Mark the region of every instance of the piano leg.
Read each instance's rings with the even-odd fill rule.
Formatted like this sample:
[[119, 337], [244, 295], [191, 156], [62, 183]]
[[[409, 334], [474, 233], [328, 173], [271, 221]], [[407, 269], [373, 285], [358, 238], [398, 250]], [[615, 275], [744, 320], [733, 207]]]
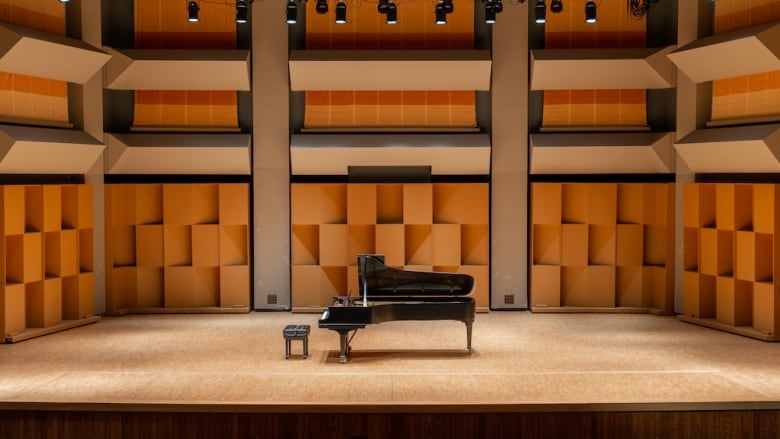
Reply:
[[340, 348], [339, 359], [340, 363], [347, 363], [349, 359], [348, 357], [349, 353], [349, 341], [348, 337], [351, 330], [338, 330], [340, 341]]
[[472, 328], [473, 322], [465, 322], [466, 326], [467, 334], [467, 348], [469, 353], [473, 353], [472, 344]]

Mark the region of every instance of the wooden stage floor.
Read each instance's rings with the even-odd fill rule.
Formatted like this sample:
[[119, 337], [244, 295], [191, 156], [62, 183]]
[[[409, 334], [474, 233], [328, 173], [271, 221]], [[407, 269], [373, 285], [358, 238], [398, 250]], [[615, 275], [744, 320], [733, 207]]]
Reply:
[[[673, 317], [629, 314], [535, 314], [517, 311], [496, 311], [476, 315], [472, 354], [467, 353], [465, 327], [460, 321], [388, 322], [359, 331], [353, 340], [352, 360], [346, 365], [338, 361], [338, 334], [316, 327], [319, 315], [281, 312], [217, 315], [133, 315], [105, 318], [94, 324], [12, 344], [0, 344], [0, 434], [4, 415], [17, 412], [11, 433], [23, 431], [37, 418], [34, 412], [175, 412], [311, 414], [324, 413], [442, 413], [709, 412], [715, 429], [722, 429], [717, 412], [748, 413], [751, 432], [763, 425], [766, 434], [752, 437], [780, 437], [780, 343], [769, 343], [682, 322]], [[286, 360], [282, 329], [289, 324], [311, 324], [308, 359], [300, 358], [302, 343], [293, 340], [293, 357]], [[645, 437], [656, 437], [658, 418], [640, 420], [650, 431]], [[584, 418], [581, 422], [592, 431], [596, 421]], [[550, 425], [559, 426], [569, 421], [551, 418]], [[420, 428], [431, 429], [431, 418], [426, 418]], [[492, 424], [480, 419], [482, 431]], [[673, 437], [697, 437], [695, 432]], [[771, 413], [760, 420], [754, 413]], [[286, 420], [272, 421], [277, 429]], [[333, 426], [333, 417], [321, 421]], [[48, 420], [51, 426], [65, 421]], [[439, 428], [453, 428], [440, 421]], [[297, 437], [309, 437], [297, 430]], [[568, 437], [596, 437], [587, 434]]]

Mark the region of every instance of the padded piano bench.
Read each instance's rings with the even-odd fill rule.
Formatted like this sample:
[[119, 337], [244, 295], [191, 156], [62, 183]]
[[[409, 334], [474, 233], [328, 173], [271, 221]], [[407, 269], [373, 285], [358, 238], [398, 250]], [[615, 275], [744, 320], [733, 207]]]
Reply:
[[291, 354], [291, 340], [302, 340], [303, 344], [303, 357], [305, 360], [308, 356], [308, 337], [310, 330], [310, 325], [287, 325], [283, 330], [283, 334], [285, 341], [285, 359], [289, 358]]

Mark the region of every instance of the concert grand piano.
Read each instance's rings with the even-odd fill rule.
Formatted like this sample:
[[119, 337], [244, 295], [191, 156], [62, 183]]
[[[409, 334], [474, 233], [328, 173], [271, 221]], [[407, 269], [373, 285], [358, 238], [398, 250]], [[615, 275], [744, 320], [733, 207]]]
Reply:
[[383, 255], [357, 255], [359, 296], [339, 296], [334, 298], [334, 304], [324, 311], [319, 322], [319, 327], [336, 331], [340, 338], [340, 363], [348, 362], [351, 338], [349, 334], [372, 324], [397, 320], [453, 320], [465, 322], [467, 331], [467, 349], [471, 353], [472, 326], [475, 316], [475, 303], [472, 297], [464, 297], [472, 292], [474, 284], [473, 276], [461, 273], [429, 272], [396, 269], [385, 265]]

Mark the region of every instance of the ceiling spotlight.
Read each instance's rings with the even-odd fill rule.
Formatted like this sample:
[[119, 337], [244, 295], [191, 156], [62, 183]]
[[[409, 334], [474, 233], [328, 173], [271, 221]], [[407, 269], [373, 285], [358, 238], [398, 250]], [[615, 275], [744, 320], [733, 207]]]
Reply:
[[450, 14], [454, 12], [454, 7], [453, 0], [443, 0], [444, 10], [445, 14]]
[[585, 23], [597, 23], [597, 8], [596, 3], [592, 0], [586, 1], [585, 10]]
[[188, 21], [191, 22], [198, 22], [199, 20], [198, 14], [199, 10], [199, 6], [197, 2], [191, 0], [188, 4]]
[[343, 1], [339, 1], [336, 5], [336, 9], [335, 11], [336, 15], [335, 24], [346, 24], [347, 22], [346, 15], [347, 17], [347, 6]]
[[236, 23], [247, 23], [248, 21], [249, 9], [248, 4], [246, 0], [238, 0], [236, 4]]
[[397, 7], [395, 3], [391, 2], [390, 1], [387, 5], [386, 14], [386, 24], [397, 24]]
[[286, 8], [286, 22], [289, 24], [297, 24], [297, 6], [294, 0], [288, 0]]
[[551, 0], [550, 9], [551, 13], [559, 13], [563, 11], [563, 5], [562, 0]]
[[446, 18], [445, 6], [443, 2], [438, 2], [435, 8], [435, 24], [440, 25], [446, 24], [447, 23]]
[[494, 9], [497, 14], [502, 12], [503, 11], [503, 7], [502, 0], [493, 0], [494, 8]]
[[67, 3], [70, 1], [68, 0], [58, 0], [62, 3]]
[[318, 14], [326, 14], [328, 11], [328, 5], [327, 0], [317, 0], [315, 9]]
[[378, 0], [377, 10], [379, 14], [383, 14], [387, 13], [387, 8], [389, 0]]
[[488, 0], [485, 4], [485, 24], [496, 24], [496, 12], [493, 0]]
[[537, 0], [535, 7], [535, 23], [540, 24], [546, 23], [546, 5], [544, 0]]

